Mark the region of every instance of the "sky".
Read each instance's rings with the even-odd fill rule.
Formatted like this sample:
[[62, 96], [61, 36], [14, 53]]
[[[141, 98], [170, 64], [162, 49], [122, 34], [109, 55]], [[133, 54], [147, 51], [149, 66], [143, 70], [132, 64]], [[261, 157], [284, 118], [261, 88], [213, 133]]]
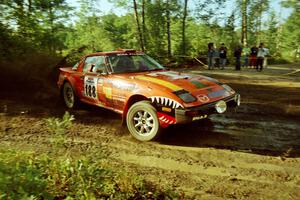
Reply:
[[[120, 8], [116, 8], [113, 3], [108, 2], [108, 0], [96, 0], [96, 5], [98, 8], [102, 13], [103, 14], [114, 13], [118, 15], [122, 15], [126, 13], [127, 11], [126, 9]], [[281, 0], [270, 0], [270, 6], [271, 10], [274, 10], [278, 16], [280, 22], [283, 22], [290, 15], [292, 10], [291, 9], [283, 8], [280, 4]], [[234, 5], [236, 1], [237, 0], [228, 0], [226, 3], [225, 8], [225, 12], [227, 17], [231, 13], [233, 8], [235, 7]], [[70, 5], [79, 8], [79, 3], [78, 5], [77, 0], [66, 0]], [[189, 9], [193, 9], [193, 7], [197, 1], [198, 0], [190, 0], [189, 3], [190, 1]]]

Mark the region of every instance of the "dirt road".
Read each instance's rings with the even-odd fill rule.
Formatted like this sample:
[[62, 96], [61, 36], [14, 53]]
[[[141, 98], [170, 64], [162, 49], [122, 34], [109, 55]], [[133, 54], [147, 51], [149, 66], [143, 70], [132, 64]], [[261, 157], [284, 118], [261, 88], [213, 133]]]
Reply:
[[[268, 67], [264, 72], [257, 72], [252, 69], [243, 69], [240, 73], [232, 69], [207, 71], [200, 68], [189, 69], [185, 70], [191, 73], [208, 75], [227, 83], [242, 94], [242, 106], [233, 112], [229, 112], [224, 115], [215, 115], [206, 120], [187, 125], [174, 126], [167, 129], [159, 141], [143, 143], [135, 140], [131, 137], [125, 127], [120, 126], [121, 120], [119, 116], [103, 109], [87, 106], [71, 112], [77, 119], [67, 136], [76, 144], [81, 144], [82, 148], [95, 143], [100, 144], [109, 151], [108, 163], [119, 169], [142, 176], [148, 180], [164, 188], [169, 188], [180, 193], [184, 193], [184, 199], [300, 199], [300, 76], [297, 65]], [[38, 149], [49, 136], [43, 118], [62, 116], [66, 110], [57, 99], [56, 93], [49, 93], [43, 92], [48, 87], [28, 87], [22, 91], [18, 90], [17, 82], [14, 87], [9, 90], [2, 89], [0, 93], [0, 145], [15, 146], [33, 146]]]

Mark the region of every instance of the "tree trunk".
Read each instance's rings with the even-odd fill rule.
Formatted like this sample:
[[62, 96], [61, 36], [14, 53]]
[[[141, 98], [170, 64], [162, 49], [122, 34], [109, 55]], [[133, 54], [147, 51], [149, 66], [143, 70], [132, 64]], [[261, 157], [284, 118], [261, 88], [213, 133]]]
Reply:
[[263, 9], [262, 11], [263, 7], [262, 9], [262, 4], [261, 2], [259, 10], [258, 23], [258, 36], [257, 39], [259, 44], [261, 41], [261, 37], [262, 23], [262, 15]]
[[135, 16], [137, 25], [137, 29], [139, 37], [141, 50], [144, 51], [144, 46], [142, 34], [140, 24], [138, 15], [137, 6], [136, 0], [133, 0], [134, 8]]
[[145, 0], [142, 0], [142, 34], [144, 49], [145, 52], [146, 50], [147, 43], [146, 40], [146, 32], [145, 17]]
[[168, 41], [167, 48], [168, 48], [167, 52], [167, 56], [170, 57], [171, 57], [171, 39], [170, 24], [171, 22], [170, 17], [169, 2], [169, 0], [167, 0], [166, 14], [167, 22], [167, 35]]
[[241, 42], [244, 47], [247, 46], [247, 10], [248, 0], [243, 0], [242, 3], [242, 23]]
[[28, 0], [28, 12], [30, 16], [32, 12], [32, 0]]
[[182, 24], [182, 52], [184, 56], [186, 53], [186, 41], [185, 34], [186, 22], [187, 12], [187, 8], [188, 0], [185, 0], [184, 3], [183, 19]]
[[19, 33], [23, 36], [26, 36], [26, 26], [24, 22], [24, 20], [26, 16], [25, 17], [24, 5], [24, 1], [22, 0], [20, 1], [16, 1], [17, 7], [16, 5], [16, 10], [14, 14], [14, 16], [16, 20], [17, 26], [18, 24], [18, 29]]
[[283, 27], [281, 24], [278, 28], [276, 36], [276, 45], [275, 49], [276, 47], [275, 54], [276, 56], [280, 56], [281, 51], [280, 53], [280, 51], [282, 46], [282, 37]]
[[[52, 6], [50, 5], [48, 9], [49, 19], [49, 21], [50, 31], [53, 36], [55, 35], [54, 24], [54, 14]], [[54, 46], [52, 39], [54, 38], [51, 38], [49, 45], [50, 52], [55, 53], [56, 50], [55, 45]]]

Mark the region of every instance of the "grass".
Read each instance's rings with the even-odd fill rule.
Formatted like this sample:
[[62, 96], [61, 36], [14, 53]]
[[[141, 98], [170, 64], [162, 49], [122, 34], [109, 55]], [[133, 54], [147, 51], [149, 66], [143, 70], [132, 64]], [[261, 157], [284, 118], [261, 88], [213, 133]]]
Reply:
[[43, 152], [36, 152], [35, 149], [29, 150], [19, 150], [21, 147], [9, 147], [11, 148], [0, 147], [0, 199], [36, 200], [43, 199], [64, 199], [68, 200], [77, 199], [87, 200], [100, 199], [179, 199], [180, 196], [170, 191], [152, 184], [141, 177], [133, 174], [128, 174], [120, 169], [115, 169], [111, 166], [105, 164], [106, 155], [100, 147], [95, 145], [88, 149], [74, 152], [73, 151], [76, 146], [69, 144], [68, 136], [65, 132], [72, 126], [72, 122], [75, 120], [73, 116], [66, 112], [62, 119], [58, 118], [50, 118], [46, 120], [46, 125], [51, 135], [47, 145], [49, 149]]

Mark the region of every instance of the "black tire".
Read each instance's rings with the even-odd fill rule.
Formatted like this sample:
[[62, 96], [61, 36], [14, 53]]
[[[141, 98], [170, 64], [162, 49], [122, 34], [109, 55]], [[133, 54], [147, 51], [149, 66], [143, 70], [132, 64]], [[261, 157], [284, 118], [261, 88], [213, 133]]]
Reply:
[[77, 97], [75, 93], [73, 88], [69, 82], [65, 82], [62, 89], [62, 97], [66, 106], [71, 109], [77, 107], [78, 103]]
[[160, 135], [161, 133], [161, 129], [159, 121], [157, 117], [157, 112], [155, 108], [147, 101], [139, 101], [131, 106], [128, 111], [126, 118], [126, 121], [128, 129], [132, 136], [138, 140], [143, 141], [148, 141], [157, 139]]

